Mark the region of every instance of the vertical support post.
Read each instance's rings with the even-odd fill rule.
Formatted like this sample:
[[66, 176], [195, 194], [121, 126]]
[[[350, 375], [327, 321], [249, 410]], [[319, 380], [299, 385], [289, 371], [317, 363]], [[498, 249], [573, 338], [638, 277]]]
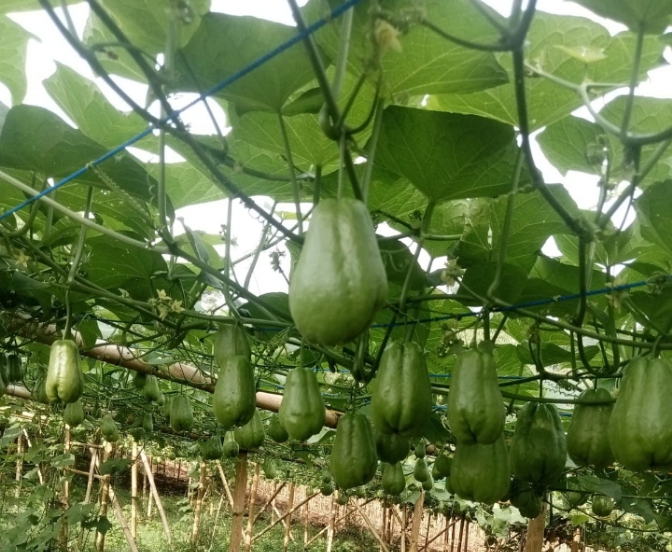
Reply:
[[248, 461], [246, 452], [242, 452], [239, 456], [236, 465], [235, 477], [234, 494], [233, 514], [232, 518], [229, 550], [240, 550], [243, 533], [243, 519], [246, 499], [247, 481], [247, 473]]
[[[291, 525], [292, 517], [291, 512], [286, 518], [286, 522], [284, 539], [283, 544], [283, 552], [286, 552], [290, 540], [291, 532]], [[292, 480], [290, 483], [287, 509], [290, 513], [293, 507], [295, 490], [295, 484]]]
[[246, 552], [250, 552], [252, 544], [252, 536], [254, 520], [254, 513], [256, 502], [256, 497], [260, 475], [260, 465], [257, 461], [255, 468], [250, 495], [248, 518], [248, 523], [244, 538], [245, 542], [245, 548]]
[[131, 516], [130, 529], [133, 539], [137, 539], [137, 522], [138, 500], [138, 467], [137, 463], [138, 457], [138, 447], [136, 441], [133, 439], [132, 446], [131, 488]]

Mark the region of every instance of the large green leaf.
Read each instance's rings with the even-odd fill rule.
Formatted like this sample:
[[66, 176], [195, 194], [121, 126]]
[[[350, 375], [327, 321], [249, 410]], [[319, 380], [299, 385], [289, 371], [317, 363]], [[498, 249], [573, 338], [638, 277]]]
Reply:
[[514, 132], [511, 126], [480, 117], [436, 112], [392, 106], [385, 109], [376, 154], [376, 161], [387, 169], [407, 178], [430, 199], [437, 201], [471, 197], [495, 196], [510, 191], [515, 164], [517, 149]]
[[[40, 107], [21, 105], [10, 109], [0, 135], [0, 166], [27, 171], [35, 171], [49, 177], [58, 178], [64, 177], [87, 165], [107, 152], [106, 148], [84, 135], [80, 130], [74, 129], [52, 112]], [[101, 164], [100, 169], [115, 185], [126, 193], [147, 202], [154, 199], [152, 190], [156, 190], [156, 181], [128, 154], [122, 152], [113, 159]], [[94, 170], [89, 170], [74, 180], [99, 187], [109, 192], [109, 188]]]
[[604, 149], [608, 144], [608, 139], [605, 132], [599, 125], [579, 117], [567, 116], [549, 125], [538, 135], [537, 140], [548, 160], [565, 176], [569, 170], [592, 173], [601, 168], [601, 157]]
[[188, 2], [175, 2], [171, 0], [100, 0], [101, 4], [113, 18], [133, 45], [140, 48], [150, 54], [165, 52], [171, 26], [175, 31], [174, 44], [180, 47], [186, 46], [199, 27], [202, 17], [210, 11], [210, 0], [192, 0]]
[[[180, 51], [176, 61], [175, 79], [173, 85], [176, 90], [202, 92], [244, 68], [263, 55], [295, 36], [295, 29], [281, 24], [250, 17], [239, 17], [212, 13], [203, 17], [200, 27], [187, 46]], [[293, 92], [314, 79], [314, 74], [304, 47], [299, 43], [262, 64], [245, 76], [220, 91], [218, 95], [245, 108], [278, 112]]]
[[86, 246], [89, 251], [88, 260], [82, 265], [90, 281], [107, 289], [125, 288], [129, 290], [133, 288], [144, 290], [147, 296], [151, 296], [152, 284], [151, 278], [158, 271], [167, 271], [167, 266], [163, 258], [160, 254], [149, 251], [131, 247], [107, 236], [99, 236], [86, 240]]
[[670, 238], [670, 228], [672, 228], [672, 211], [670, 207], [672, 199], [672, 179], [654, 185], [646, 189], [642, 195], [635, 200], [635, 207], [641, 228], [642, 237], [664, 249], [668, 254], [672, 254], [672, 242]]
[[633, 32], [637, 32], [641, 29], [649, 33], [662, 33], [670, 23], [672, 14], [672, 0], [573, 0], [588, 8], [597, 14], [623, 23], [629, 27]]
[[13, 105], [17, 105], [22, 102], [27, 91], [26, 64], [28, 39], [36, 38], [6, 16], [0, 14], [0, 83], [4, 84], [11, 92]]
[[111, 148], [116, 147], [145, 129], [147, 124], [140, 116], [132, 112], [128, 114], [123, 114], [113, 107], [100, 91], [95, 83], [85, 78], [69, 67], [57, 62], [57, 69], [55, 73], [43, 82], [44, 87], [59, 106], [76, 124], [85, 135], [102, 145]]
[[[571, 232], [561, 218], [538, 192], [522, 194], [517, 194], [514, 201], [513, 215], [506, 245], [506, 261], [530, 270], [534, 264], [537, 256], [548, 238], [554, 234], [561, 234]], [[508, 198], [500, 198], [492, 204], [490, 215], [490, 222], [492, 230], [492, 248], [496, 251], [504, 245], [502, 241], [502, 232], [507, 208]], [[551, 193], [569, 212], [578, 215], [578, 210], [573, 200], [562, 185], [552, 185], [547, 187]]]
[[[611, 37], [603, 26], [584, 18], [537, 13], [527, 36], [526, 59], [528, 63], [560, 78], [579, 84], [585, 81], [614, 83], [627, 82], [630, 78], [636, 36], [628, 32]], [[471, 113], [518, 125], [517, 104], [513, 85], [507, 85], [472, 94], [459, 94], [432, 96], [427, 100], [427, 108], [463, 113]], [[582, 105], [580, 97], [572, 90], [563, 87], [543, 78], [529, 78], [525, 80], [528, 118], [530, 129], [538, 129], [562, 118]], [[648, 36], [644, 41], [640, 68], [642, 77], [647, 70], [659, 64], [664, 46], [662, 42]], [[586, 64], [577, 53], [584, 50], [597, 51], [604, 55], [603, 59]], [[499, 60], [507, 69], [513, 81], [511, 54], [501, 54]]]
[[[464, 48], [442, 38], [432, 31], [419, 25], [413, 25], [408, 34], [398, 37], [403, 49], [402, 53], [388, 52], [382, 58], [383, 83], [385, 95], [389, 97], [460, 92], [471, 92], [497, 86], [507, 82], [507, 76], [492, 54]], [[493, 43], [499, 37], [494, 29], [468, 0], [425, 0], [420, 8], [427, 19], [439, 27], [463, 36], [463, 29], [469, 28], [467, 39]], [[356, 7], [350, 44], [349, 69], [353, 74], [360, 74], [363, 64], [372, 59], [373, 51], [371, 36], [372, 24], [369, 5], [364, 3]], [[333, 60], [337, 57], [341, 40], [341, 23], [337, 20], [315, 34], [317, 42]], [[313, 0], [304, 7], [304, 11], [311, 22], [321, 17], [340, 4], [340, 0]], [[419, 9], [417, 3], [411, 0], [390, 0], [385, 3], [385, 10], [391, 14], [417, 13]]]
[[[140, 82], [146, 82], [146, 77], [125, 48], [114, 46], [117, 42], [116, 38], [112, 33], [100, 20], [95, 14], [91, 12], [87, 21], [82, 39], [83, 45], [89, 48], [95, 48], [100, 51], [98, 59], [103, 68], [111, 74], [117, 75]], [[99, 45], [107, 45], [104, 48]]]

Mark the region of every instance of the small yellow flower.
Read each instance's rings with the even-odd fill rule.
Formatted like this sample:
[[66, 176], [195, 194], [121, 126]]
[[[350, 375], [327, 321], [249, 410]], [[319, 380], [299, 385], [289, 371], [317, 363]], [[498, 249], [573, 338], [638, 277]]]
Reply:
[[25, 268], [27, 268], [28, 261], [30, 260], [30, 257], [26, 255], [24, 251], [20, 251], [19, 253], [14, 256], [15, 259], [17, 263]]
[[402, 51], [402, 45], [398, 38], [401, 33], [399, 30], [386, 21], [378, 18], [374, 32], [375, 40], [378, 46], [381, 56], [389, 49], [399, 53]]
[[167, 296], [167, 294], [165, 290], [163, 289], [161, 289], [157, 291], [157, 295], [159, 299], [165, 299]]

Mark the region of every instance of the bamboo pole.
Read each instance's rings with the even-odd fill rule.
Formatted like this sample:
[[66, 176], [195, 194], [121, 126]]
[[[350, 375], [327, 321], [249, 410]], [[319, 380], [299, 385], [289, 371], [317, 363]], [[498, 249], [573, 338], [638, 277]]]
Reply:
[[150, 497], [153, 496], [162, 521], [165, 534], [169, 544], [171, 541], [171, 535], [169, 526], [165, 514], [161, 500], [156, 487], [150, 465], [146, 454], [143, 449], [140, 452], [140, 456], [145, 472], [151, 493]]
[[[281, 519], [277, 519], [271, 523], [275, 524], [280, 523], [285, 531], [287, 527], [287, 523], [286, 520], [282, 515], [275, 504], [272, 507], [272, 511], [277, 517], [278, 518], [283, 518]], [[290, 538], [291, 542], [294, 542], [294, 538], [292, 534], [290, 532]]]
[[466, 519], [465, 526], [465, 536], [464, 543], [465, 541], [464, 547], [464, 551], [467, 552], [468, 548], [469, 536], [470, 526], [470, 522]]
[[295, 482], [291, 480], [289, 490], [288, 504], [287, 506], [289, 510], [286, 521], [285, 533], [284, 537], [283, 546], [283, 552], [286, 552], [290, 538], [291, 534], [291, 526], [293, 506], [294, 501], [295, 487]]
[[229, 550], [234, 551], [240, 550], [240, 545], [242, 540], [243, 526], [243, 520], [246, 498], [248, 461], [246, 452], [241, 452], [236, 464], [234, 488], [234, 497]]
[[131, 551], [132, 552], [139, 552], [135, 540], [129, 527], [123, 515], [122, 509], [118, 499], [111, 485], [108, 488], [110, 502], [112, 502], [116, 517], [121, 527]]
[[571, 546], [571, 552], [579, 552], [581, 540], [581, 534], [580, 529], [581, 528], [577, 527], [574, 532], [572, 541]]
[[200, 474], [198, 482], [198, 487], [196, 495], [196, 504], [194, 514], [194, 519], [191, 538], [191, 544], [195, 547], [198, 541], [201, 514], [205, 489], [207, 470], [207, 465], [205, 460], [201, 460]]
[[[25, 440], [26, 447], [24, 447], [24, 451], [31, 448], [32, 444], [26, 429], [23, 429], [23, 433]], [[45, 485], [45, 480], [39, 463], [36, 467], [38, 478], [41, 485]]]
[[309, 524], [309, 503], [306, 503], [304, 507], [304, 546], [308, 542]]
[[451, 541], [450, 552], [454, 552], [454, 548], [456, 536], [456, 531], [457, 525], [456, 520], [453, 520], [452, 526], [451, 537]]
[[[69, 508], [70, 498], [70, 489], [69, 480], [64, 471], [61, 500], [63, 509], [65, 512]], [[61, 531], [60, 538], [62, 551], [63, 550], [67, 552], [68, 544], [68, 523], [64, 520]], [[69, 454], [71, 446], [70, 442], [71, 436], [70, 426], [65, 423], [64, 430], [64, 454]]]
[[525, 552], [541, 552], [543, 546], [546, 511], [546, 504], [543, 502], [541, 513], [536, 518], [532, 519], [528, 522], [527, 535], [525, 547]]
[[429, 536], [431, 523], [432, 519], [432, 515], [431, 514], [427, 516], [427, 523], [425, 535], [425, 543], [423, 548], [426, 549], [428, 546]]
[[444, 549], [447, 549], [447, 538], [450, 527], [446, 516], [445, 521], [444, 529], [442, 530], [429, 540], [424, 546], [419, 549], [419, 552], [427, 549], [430, 544], [431, 544], [441, 536], [444, 535]]
[[252, 543], [252, 535], [254, 520], [255, 520], [254, 513], [257, 492], [259, 481], [261, 465], [257, 462], [255, 468], [250, 495], [249, 509], [248, 514], [248, 522], [244, 537], [245, 543], [245, 551], [250, 552]]
[[390, 552], [380, 535], [376, 530], [373, 524], [365, 513], [360, 507], [355, 499], [353, 504], [356, 510], [364, 520], [369, 529], [379, 543], [381, 548], [384, 552]]
[[209, 551], [213, 548], [214, 539], [216, 532], [217, 525], [221, 510], [222, 505], [224, 502], [224, 495], [220, 495], [220, 498], [213, 523], [211, 539], [210, 540], [210, 546]]
[[407, 515], [407, 505], [404, 503], [402, 506], [402, 512], [401, 529], [400, 533], [401, 539], [401, 552], [406, 552], [406, 537]]
[[15, 480], [17, 483], [14, 494], [15, 498], [19, 498], [20, 496], [22, 476], [23, 472], [23, 458], [25, 449], [24, 446], [24, 438], [23, 434], [19, 434], [17, 442], [17, 455], [15, 475]]
[[234, 499], [232, 494], [227, 480], [222, 467], [220, 459], [216, 462], [219, 474], [230, 506], [233, 511], [234, 505]]
[[289, 516], [299, 509], [306, 503], [314, 498], [320, 494], [318, 493], [314, 493], [308, 496], [302, 501], [297, 505], [283, 515], [280, 516], [279, 519], [274, 522], [270, 525], [265, 528], [259, 533], [252, 538], [253, 542], [255, 541], [279, 523], [285, 520], [286, 517]]
[[423, 488], [420, 493], [420, 495], [416, 501], [414, 508], [410, 541], [410, 552], [418, 552], [418, 542], [420, 533], [422, 518], [424, 510], [424, 500], [425, 492]]
[[133, 539], [137, 539], [137, 522], [138, 500], [138, 464], [137, 466], [138, 449], [137, 442], [133, 439], [132, 446], [132, 456], [131, 479], [131, 519], [130, 528]]
[[465, 518], [461, 516], [460, 523], [459, 534], [457, 546], [457, 552], [461, 552], [462, 550], [463, 535], [465, 522]]
[[[105, 475], [101, 481], [100, 492], [100, 496], [99, 500], [100, 504], [99, 517], [107, 517], [110, 482], [110, 475]], [[105, 533], [98, 531], [96, 534], [96, 548], [97, 552], [104, 552], [105, 542]], [[109, 457], [112, 451], [112, 443], [106, 443], [103, 455], [103, 462], [105, 462]]]
[[335, 495], [333, 492], [331, 496], [330, 512], [330, 516], [327, 535], [327, 552], [331, 552], [333, 543], [334, 533], [335, 518], [337, 509], [335, 502]]
[[257, 523], [256, 522], [259, 518], [272, 503], [284, 487], [286, 483], [285, 480], [278, 485], [276, 483], [274, 491], [272, 495], [266, 502], [259, 512], [255, 516], [253, 523]]

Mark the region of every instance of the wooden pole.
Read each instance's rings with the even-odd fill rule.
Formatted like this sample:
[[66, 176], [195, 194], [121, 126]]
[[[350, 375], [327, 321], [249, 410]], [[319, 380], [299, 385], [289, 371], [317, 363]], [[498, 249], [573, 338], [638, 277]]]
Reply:
[[[110, 475], [105, 475], [101, 481], [100, 494], [100, 504], [99, 517], [107, 517], [110, 482]], [[96, 535], [96, 548], [97, 552], [104, 552], [105, 540], [105, 533], [98, 531]], [[103, 455], [103, 462], [105, 462], [109, 457], [112, 451], [112, 443], [106, 443]]]
[[389, 552], [389, 550], [378, 532], [376, 531], [374, 526], [368, 517], [365, 513], [360, 507], [356, 500], [352, 502], [356, 510], [364, 520], [367, 526], [376, 539], [379, 543], [382, 551], [385, 552]]
[[207, 468], [206, 460], [202, 460], [201, 463], [200, 474], [198, 482], [198, 487], [196, 495], [196, 503], [194, 513], [194, 519], [191, 538], [191, 544], [195, 547], [198, 541], [200, 521], [203, 503], [203, 498], [206, 484]]
[[276, 497], [281, 491], [284, 487], [286, 483], [285, 480], [278, 485], [276, 483], [274, 491], [272, 495], [256, 515], [253, 522], [254, 524], [271, 504], [272, 504]]
[[337, 509], [335, 508], [336, 502], [335, 497], [335, 493], [332, 493], [331, 498], [330, 509], [329, 522], [327, 534], [327, 552], [331, 552], [333, 543], [335, 518]]
[[[70, 490], [69, 479], [64, 470], [61, 502], [64, 512], [69, 508], [70, 498]], [[60, 536], [61, 549], [67, 552], [68, 544], [68, 523], [64, 518]], [[64, 429], [64, 454], [69, 454], [71, 447], [71, 433], [69, 424], [65, 424]]]
[[283, 552], [286, 552], [290, 540], [291, 532], [291, 524], [292, 518], [291, 516], [293, 509], [295, 489], [295, 485], [294, 481], [290, 481], [288, 501], [287, 507], [289, 511], [286, 517], [286, 522], [285, 533], [283, 543]]
[[465, 519], [463, 516], [460, 520], [459, 537], [458, 536], [457, 552], [461, 552], [462, 550], [463, 535], [464, 531]]
[[423, 488], [415, 504], [413, 515], [410, 544], [410, 552], [418, 552], [418, 544], [424, 507], [424, 498], [425, 492]]
[[539, 516], [533, 519], [528, 522], [527, 534], [525, 548], [525, 552], [541, 552], [542, 550], [544, 538], [545, 516], [546, 512], [546, 504], [543, 503], [541, 512]]
[[14, 494], [15, 498], [19, 499], [21, 490], [21, 484], [23, 469], [23, 458], [25, 449], [24, 446], [24, 439], [23, 434], [19, 434], [17, 442], [17, 455], [15, 475], [15, 480], [17, 483]]
[[580, 548], [581, 540], [581, 532], [579, 527], [577, 527], [574, 532], [574, 533], [571, 545], [571, 552], [579, 552]]
[[454, 552], [454, 547], [456, 539], [456, 529], [457, 525], [455, 520], [453, 520], [452, 525], [451, 537], [451, 541], [450, 552]]
[[316, 497], [320, 493], [315, 493], [308, 496], [302, 501], [284, 514], [279, 517], [279, 519], [274, 522], [270, 525], [264, 528], [261, 532], [254, 536], [252, 540], [255, 541], [279, 523], [283, 523], [286, 518], [298, 510], [306, 503]]
[[162, 521], [165, 534], [169, 544], [171, 541], [171, 535], [170, 530], [159, 494], [155, 484], [149, 461], [145, 452], [141, 449], [140, 456], [145, 472], [151, 493], [151, 496], [153, 496]]
[[250, 495], [248, 518], [248, 523], [244, 538], [245, 540], [245, 548], [246, 552], [250, 552], [252, 543], [252, 535], [254, 520], [255, 520], [254, 513], [257, 492], [259, 481], [261, 465], [257, 461], [255, 468]]
[[401, 552], [406, 552], [406, 537], [407, 515], [407, 505], [404, 503], [402, 506], [402, 515], [400, 537], [401, 535]]
[[131, 519], [130, 528], [133, 539], [137, 539], [137, 522], [138, 500], [138, 468], [137, 464], [138, 448], [136, 441], [133, 439], [132, 446], [132, 455], [131, 478]]
[[427, 523], [425, 535], [425, 540], [424, 547], [425, 549], [428, 547], [430, 528], [432, 519], [432, 515], [431, 514], [427, 516]]
[[237, 551], [241, 549], [241, 545], [243, 529], [243, 518], [245, 509], [247, 482], [247, 452], [241, 452], [236, 464], [234, 494], [233, 511], [229, 550], [233, 551]]
[[309, 503], [306, 503], [304, 507], [304, 546], [305, 546], [308, 541], [309, 533]]
[[120, 504], [110, 484], [108, 488], [110, 501], [112, 502], [116, 517], [120, 525], [125, 536], [131, 552], [138, 552], [138, 549], [135, 540], [127, 523], [123, 515], [123, 512]]
[[227, 480], [222, 467], [220, 459], [216, 462], [219, 474], [230, 506], [233, 511], [234, 505], [234, 499], [232, 494]]
[[465, 540], [464, 548], [464, 552], [467, 552], [468, 550], [469, 533], [470, 529], [470, 522], [467, 520], [465, 523], [465, 537], [464, 542]]

